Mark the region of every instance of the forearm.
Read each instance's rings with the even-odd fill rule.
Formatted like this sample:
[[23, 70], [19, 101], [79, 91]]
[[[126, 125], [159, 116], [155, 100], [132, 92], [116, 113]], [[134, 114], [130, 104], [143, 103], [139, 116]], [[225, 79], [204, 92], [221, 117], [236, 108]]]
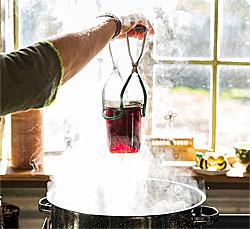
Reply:
[[51, 39], [49, 40], [55, 47], [58, 50], [61, 57], [64, 69], [64, 73], [62, 81], [64, 83], [77, 73], [94, 57], [103, 49], [113, 36], [116, 30], [116, 22], [111, 18], [104, 18], [99, 20], [99, 24], [98, 24], [91, 28], [87, 30], [80, 32], [76, 33], [72, 33]]

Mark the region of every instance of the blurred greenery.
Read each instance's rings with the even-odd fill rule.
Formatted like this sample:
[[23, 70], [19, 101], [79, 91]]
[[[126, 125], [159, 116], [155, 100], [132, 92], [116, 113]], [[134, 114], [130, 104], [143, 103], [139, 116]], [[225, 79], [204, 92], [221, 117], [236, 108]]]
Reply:
[[220, 98], [226, 100], [232, 99], [243, 100], [250, 100], [250, 90], [248, 89], [239, 89], [235, 88], [233, 89], [223, 89], [220, 94]]
[[197, 89], [197, 88], [195, 89], [190, 87], [178, 86], [180, 87], [175, 87], [170, 89], [171, 92], [176, 93], [186, 93], [194, 95], [194, 94], [198, 95], [196, 94], [204, 96], [209, 96], [209, 94], [210, 94], [208, 90], [202, 89]]
[[[233, 88], [235, 89], [223, 89], [220, 94], [220, 99], [225, 100], [250, 100], [250, 94], [249, 89], [239, 89]], [[189, 87], [179, 86], [180, 87], [175, 87], [170, 89], [171, 92], [174, 93], [185, 93], [194, 95], [209, 96], [209, 91], [204, 89], [197, 89]]]

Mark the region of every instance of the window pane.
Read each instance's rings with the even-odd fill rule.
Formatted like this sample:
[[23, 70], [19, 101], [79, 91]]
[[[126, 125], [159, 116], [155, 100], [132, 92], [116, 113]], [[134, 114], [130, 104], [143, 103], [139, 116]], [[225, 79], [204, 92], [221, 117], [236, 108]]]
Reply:
[[220, 37], [220, 58], [250, 58], [250, 39], [249, 41], [250, 35], [250, 0], [224, 0], [219, 2], [221, 3], [220, 7], [220, 12], [222, 16], [220, 19], [221, 23], [219, 27]]
[[156, 59], [161, 59], [177, 57], [178, 58], [208, 58], [212, 57], [211, 50], [210, 28], [211, 24], [211, 13], [212, 1], [200, 0], [199, 1], [195, 0], [178, 0], [176, 1], [172, 1], [168, 4], [164, 1], [164, 3], [155, 8], [155, 24], [156, 34], [154, 55]]
[[85, 1], [77, 0], [22, 0], [18, 1], [19, 15], [19, 46], [25, 46], [37, 41], [56, 34], [70, 30], [71, 32], [79, 28], [83, 28], [87, 24], [89, 23], [89, 19], [95, 17], [97, 8], [96, 4], [94, 0], [83, 0]]
[[[211, 112], [210, 105], [210, 81], [211, 69], [209, 66], [193, 65], [171, 65], [163, 64], [154, 66], [154, 76], [153, 99], [153, 117], [152, 134], [163, 137], [188, 138], [194, 138], [195, 144], [201, 146], [208, 145], [209, 133], [209, 117]], [[173, 120], [170, 120], [169, 114], [173, 114]]]
[[217, 124], [218, 128], [218, 147], [224, 147], [231, 148], [232, 143], [240, 141], [250, 141], [250, 67], [221, 67], [219, 70], [219, 111]]
[[56, 0], [49, 1], [39, 0], [23, 0], [19, 2], [19, 46], [24, 46], [29, 45], [36, 41], [55, 34], [60, 31], [60, 29], [62, 26], [61, 22], [58, 20], [58, 16], [56, 13], [55, 6]]
[[13, 37], [14, 31], [14, 22], [13, 24], [14, 16], [14, 11], [12, 10], [10, 10], [14, 8], [14, 1], [1, 1], [1, 6], [2, 8], [0, 13], [2, 14], [0, 15], [1, 21], [1, 25], [2, 47], [2, 51], [6, 52], [10, 52], [13, 51], [14, 47], [14, 35]]

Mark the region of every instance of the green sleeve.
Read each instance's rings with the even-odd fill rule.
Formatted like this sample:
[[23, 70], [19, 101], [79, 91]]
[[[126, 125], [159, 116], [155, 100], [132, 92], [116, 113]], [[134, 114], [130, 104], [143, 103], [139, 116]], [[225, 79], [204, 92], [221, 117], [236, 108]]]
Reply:
[[0, 77], [1, 83], [0, 87], [1, 91], [0, 116], [19, 111], [24, 111], [28, 109], [39, 108], [49, 105], [56, 97], [57, 90], [60, 84], [63, 73], [63, 68], [59, 53], [50, 42], [41, 42], [18, 51], [7, 54], [0, 54]]

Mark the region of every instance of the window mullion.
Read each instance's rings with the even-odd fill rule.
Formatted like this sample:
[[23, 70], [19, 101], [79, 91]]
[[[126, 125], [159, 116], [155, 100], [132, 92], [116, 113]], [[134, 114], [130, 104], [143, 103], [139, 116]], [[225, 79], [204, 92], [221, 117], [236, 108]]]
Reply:
[[171, 60], [157, 60], [158, 63], [167, 64], [189, 64], [206, 65], [222, 65], [239, 66], [250, 66], [250, 62], [248, 61], [239, 61], [227, 60], [223, 61], [217, 60], [218, 61], [214, 60], [180, 60], [172, 58]]
[[13, 31], [14, 35], [13, 33], [14, 39], [14, 49], [17, 49], [19, 45], [18, 42], [19, 38], [18, 40], [18, 17], [19, 19], [18, 14], [18, 0], [13, 0], [13, 27], [14, 25]]
[[211, 96], [212, 94], [212, 101], [211, 99], [212, 105], [211, 103], [212, 108], [211, 125], [210, 142], [212, 151], [213, 150], [215, 150], [216, 146], [216, 130], [217, 114], [216, 116], [217, 110], [217, 106], [218, 82], [217, 76], [218, 76], [217, 72], [218, 66], [218, 21], [218, 0], [215, 0], [214, 3], [214, 29], [213, 50], [213, 54], [214, 56], [213, 61], [212, 80], [212, 85], [211, 89], [212, 91]]

